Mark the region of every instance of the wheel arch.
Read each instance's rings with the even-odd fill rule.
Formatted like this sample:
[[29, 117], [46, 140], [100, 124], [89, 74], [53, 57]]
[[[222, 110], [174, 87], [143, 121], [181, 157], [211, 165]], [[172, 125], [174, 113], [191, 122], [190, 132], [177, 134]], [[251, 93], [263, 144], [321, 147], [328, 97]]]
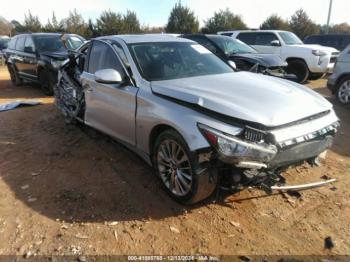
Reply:
[[149, 137], [149, 146], [148, 144], [149, 149], [149, 153], [151, 160], [153, 166], [153, 162], [152, 159], [154, 143], [155, 143], [158, 136], [163, 132], [167, 130], [173, 130], [180, 134], [185, 141], [187, 142], [184, 137], [177, 129], [172, 126], [168, 124], [159, 124], [155, 126], [154, 126], [151, 131]]
[[304, 62], [308, 68], [309, 70], [309, 67], [305, 59], [300, 57], [288, 57], [285, 59], [289, 64], [290, 61], [297, 60]]
[[344, 73], [339, 77], [338, 78], [335, 85], [337, 90], [339, 88], [339, 84], [346, 78], [350, 77], [350, 73]]

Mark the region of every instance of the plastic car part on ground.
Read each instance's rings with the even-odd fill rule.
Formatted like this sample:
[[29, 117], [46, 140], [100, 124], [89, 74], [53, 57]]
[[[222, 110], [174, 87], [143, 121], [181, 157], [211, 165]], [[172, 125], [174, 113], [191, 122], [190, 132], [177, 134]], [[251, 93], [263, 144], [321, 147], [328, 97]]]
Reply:
[[14, 109], [21, 106], [33, 106], [37, 105], [42, 104], [41, 102], [37, 101], [31, 101], [19, 100], [17, 101], [16, 101], [4, 104], [0, 104], [0, 112], [2, 111], [6, 111]]

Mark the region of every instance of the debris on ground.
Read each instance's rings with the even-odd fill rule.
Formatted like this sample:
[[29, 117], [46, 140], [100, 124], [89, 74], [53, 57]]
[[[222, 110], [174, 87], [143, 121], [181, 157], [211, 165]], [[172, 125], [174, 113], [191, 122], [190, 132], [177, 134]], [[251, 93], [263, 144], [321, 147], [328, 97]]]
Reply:
[[326, 237], [324, 241], [324, 245], [325, 249], [331, 249], [335, 247], [333, 246], [335, 246], [333, 241], [331, 237], [329, 236], [327, 237]]
[[29, 188], [29, 185], [27, 184], [20, 187], [22, 188], [20, 189], [25, 190]]
[[29, 203], [37, 201], [37, 198], [33, 197], [29, 197], [28, 200], [28, 202], [31, 202]]
[[32, 106], [39, 105], [42, 103], [38, 101], [32, 101], [18, 100], [18, 101], [6, 103], [7, 104], [1, 104], [0, 107], [0, 112], [2, 111], [6, 111], [14, 109], [21, 106]]
[[179, 234], [180, 232], [178, 228], [177, 230], [177, 228], [173, 226], [169, 226], [169, 227], [171, 231], [171, 232]]
[[118, 235], [116, 230], [114, 230], [114, 236], [117, 241], [118, 239]]
[[239, 222], [231, 221], [230, 220], [230, 224], [236, 227], [240, 227], [240, 223]]

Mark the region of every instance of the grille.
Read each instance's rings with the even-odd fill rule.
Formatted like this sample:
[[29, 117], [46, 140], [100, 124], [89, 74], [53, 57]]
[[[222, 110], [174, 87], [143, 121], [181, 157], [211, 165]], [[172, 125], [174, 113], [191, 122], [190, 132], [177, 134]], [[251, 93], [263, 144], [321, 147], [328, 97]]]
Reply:
[[330, 62], [331, 63], [335, 63], [337, 61], [337, 57], [331, 57]]
[[265, 140], [266, 133], [256, 129], [250, 127], [246, 127], [244, 133], [244, 138], [252, 142], [259, 142], [263, 140]]

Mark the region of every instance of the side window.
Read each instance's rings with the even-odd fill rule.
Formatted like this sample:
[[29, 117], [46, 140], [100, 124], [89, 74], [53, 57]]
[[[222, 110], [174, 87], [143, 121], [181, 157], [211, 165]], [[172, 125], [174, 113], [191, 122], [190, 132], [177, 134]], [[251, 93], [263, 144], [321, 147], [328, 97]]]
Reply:
[[88, 72], [93, 74], [97, 71], [103, 69], [114, 69], [121, 73], [122, 78], [126, 77], [124, 71], [123, 73], [123, 68], [114, 52], [113, 51], [108, 45], [98, 41], [94, 41], [91, 49], [89, 59]]
[[24, 49], [25, 52], [34, 53], [35, 51], [35, 46], [33, 41], [31, 37], [29, 36], [27, 36], [25, 40]]
[[270, 46], [272, 41], [277, 40], [279, 40], [278, 39], [275, 34], [271, 33], [259, 33], [258, 35], [257, 33], [256, 41], [255, 45]]
[[218, 53], [216, 47], [210, 42], [206, 39], [199, 37], [200, 38], [196, 38], [193, 40], [197, 41], [197, 42], [205, 47], [213, 53], [215, 54]]
[[11, 39], [8, 45], [8, 48], [14, 50], [16, 46], [16, 44], [18, 37], [15, 37]]
[[24, 49], [24, 46], [25, 38], [26, 37], [22, 36], [18, 38], [16, 45], [16, 50], [18, 51], [22, 51], [23, 53]]
[[256, 39], [256, 34], [254, 33], [241, 33], [237, 36], [237, 40], [238, 39], [245, 43], [249, 45], [255, 45]]

